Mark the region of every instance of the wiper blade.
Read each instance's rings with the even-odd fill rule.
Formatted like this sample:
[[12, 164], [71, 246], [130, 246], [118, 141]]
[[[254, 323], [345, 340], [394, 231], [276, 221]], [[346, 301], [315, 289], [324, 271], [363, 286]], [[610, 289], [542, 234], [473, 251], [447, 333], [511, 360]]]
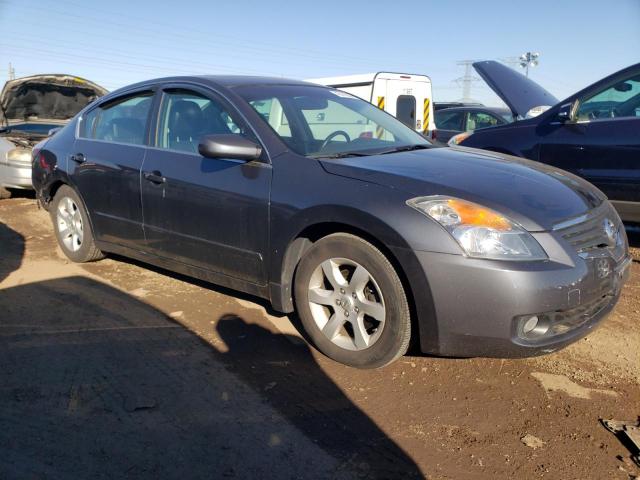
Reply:
[[431, 145], [420, 144], [416, 144], [414, 145], [402, 146], [378, 152], [379, 155], [408, 151], [419, 150], [424, 149], [428, 149], [432, 147]]
[[313, 158], [334, 159], [346, 158], [351, 157], [358, 157], [369, 156], [372, 154], [360, 152], [342, 152], [340, 153], [331, 154], [325, 155], [312, 155]]

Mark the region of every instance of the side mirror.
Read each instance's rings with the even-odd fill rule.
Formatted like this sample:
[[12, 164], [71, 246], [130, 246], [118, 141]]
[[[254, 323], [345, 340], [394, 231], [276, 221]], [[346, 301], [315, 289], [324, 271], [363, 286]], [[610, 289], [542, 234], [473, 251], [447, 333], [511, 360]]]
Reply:
[[250, 140], [240, 135], [234, 134], [213, 134], [205, 135], [200, 141], [198, 147], [198, 152], [203, 156], [209, 158], [221, 158], [234, 159], [248, 161], [254, 160], [259, 158], [262, 152], [262, 147]]
[[572, 102], [561, 105], [555, 116], [556, 120], [562, 123], [568, 122], [572, 120], [572, 114], [574, 103]]
[[56, 134], [58, 131], [62, 130], [63, 127], [56, 127], [48, 130], [48, 136], [52, 136]]

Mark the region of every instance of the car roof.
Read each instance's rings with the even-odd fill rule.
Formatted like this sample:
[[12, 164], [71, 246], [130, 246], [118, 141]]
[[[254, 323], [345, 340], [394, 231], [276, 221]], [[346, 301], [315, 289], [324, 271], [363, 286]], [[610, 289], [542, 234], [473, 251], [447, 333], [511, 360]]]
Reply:
[[292, 86], [299, 85], [305, 85], [323, 88], [322, 86], [308, 82], [297, 80], [277, 77], [259, 76], [227, 75], [196, 75], [192, 76], [177, 76], [156, 78], [147, 80], [126, 86], [112, 92], [109, 97], [117, 96], [119, 92], [123, 92], [141, 87], [160, 84], [177, 83], [196, 83], [202, 85], [214, 87], [231, 88], [243, 86], [262, 85], [288, 85]]

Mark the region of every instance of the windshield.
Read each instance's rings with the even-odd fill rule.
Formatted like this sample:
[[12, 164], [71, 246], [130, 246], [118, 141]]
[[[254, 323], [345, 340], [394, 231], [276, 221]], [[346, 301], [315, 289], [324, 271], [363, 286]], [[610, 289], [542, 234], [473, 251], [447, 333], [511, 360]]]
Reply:
[[322, 87], [301, 85], [293, 86], [288, 85], [266, 86], [238, 86], [237, 93], [244, 98], [269, 125], [276, 134], [295, 152], [310, 157], [336, 157], [354, 155], [366, 155], [389, 152], [407, 148], [425, 148], [431, 145], [426, 139], [394, 118], [367, 102], [341, 91]]

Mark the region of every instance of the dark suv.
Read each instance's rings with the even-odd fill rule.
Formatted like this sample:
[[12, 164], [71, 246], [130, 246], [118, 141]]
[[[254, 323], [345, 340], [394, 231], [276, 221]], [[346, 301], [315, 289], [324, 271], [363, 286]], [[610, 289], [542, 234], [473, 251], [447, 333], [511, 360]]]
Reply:
[[412, 336], [424, 352], [446, 355], [518, 356], [551, 352], [587, 333], [616, 305], [630, 262], [626, 237], [615, 210], [596, 188], [569, 173], [528, 161], [512, 161], [494, 153], [434, 147], [417, 133], [383, 111], [344, 92], [302, 82], [256, 77], [179, 77], [142, 82], [112, 93], [90, 106], [34, 152], [33, 182], [40, 202], [50, 211], [59, 245], [71, 260], [84, 263], [114, 252], [269, 299], [275, 309], [285, 312], [297, 311], [309, 338], [322, 352], [339, 361], [359, 367], [381, 367], [405, 353]]

